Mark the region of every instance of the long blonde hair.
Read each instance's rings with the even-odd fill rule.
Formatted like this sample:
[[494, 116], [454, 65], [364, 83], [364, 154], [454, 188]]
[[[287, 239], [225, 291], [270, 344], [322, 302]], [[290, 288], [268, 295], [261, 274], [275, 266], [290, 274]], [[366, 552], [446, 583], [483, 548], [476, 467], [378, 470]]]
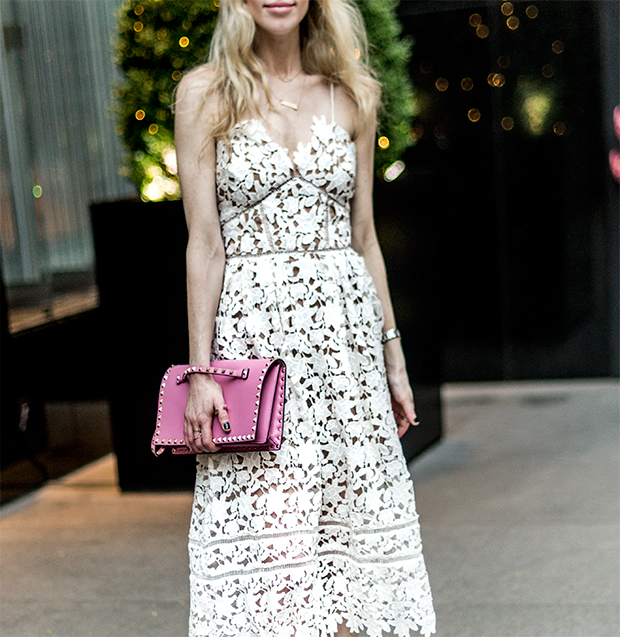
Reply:
[[[309, 9], [300, 26], [302, 66], [304, 73], [321, 75], [329, 81], [341, 85], [356, 103], [362, 124], [374, 118], [380, 95], [380, 86], [367, 64], [367, 39], [363, 19], [353, 0], [310, 0]], [[259, 81], [270, 102], [270, 95], [266, 68], [254, 51], [256, 25], [243, 0], [221, 0], [217, 24], [213, 34], [207, 67], [216, 72], [212, 90], [218, 97], [220, 117], [213, 123], [211, 135], [216, 138], [227, 138], [229, 131], [246, 113], [259, 113]]]

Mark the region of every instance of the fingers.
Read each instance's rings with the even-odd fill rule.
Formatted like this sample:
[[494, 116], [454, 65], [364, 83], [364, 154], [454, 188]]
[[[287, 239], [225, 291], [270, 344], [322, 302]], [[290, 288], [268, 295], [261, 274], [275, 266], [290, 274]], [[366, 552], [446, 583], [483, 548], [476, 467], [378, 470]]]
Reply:
[[213, 442], [212, 433], [212, 418], [204, 414], [198, 417], [186, 414], [185, 423], [185, 429], [186, 443], [190, 450], [195, 453], [212, 453], [218, 451], [220, 447]]
[[211, 421], [207, 423], [204, 423], [201, 428], [200, 431], [194, 441], [196, 447], [199, 453], [213, 453], [219, 450], [220, 447], [213, 443]]
[[415, 426], [419, 425], [419, 421], [417, 417], [412, 396], [411, 398], [400, 401], [392, 397], [392, 405], [397, 426], [399, 438], [403, 436], [411, 425]]
[[220, 406], [214, 410], [214, 417], [218, 417], [217, 418], [223, 430], [228, 433], [231, 428], [229, 415], [228, 408], [226, 404], [222, 402]]

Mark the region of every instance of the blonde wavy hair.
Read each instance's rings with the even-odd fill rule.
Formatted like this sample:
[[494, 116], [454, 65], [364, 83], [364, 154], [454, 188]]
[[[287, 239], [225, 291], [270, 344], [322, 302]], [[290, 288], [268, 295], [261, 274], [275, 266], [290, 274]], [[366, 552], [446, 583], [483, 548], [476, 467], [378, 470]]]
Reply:
[[[300, 26], [302, 67], [306, 74], [324, 76], [328, 81], [341, 85], [349, 96], [355, 101], [362, 123], [368, 122], [375, 116], [380, 97], [380, 86], [366, 62], [368, 46], [363, 18], [353, 0], [310, 0], [309, 9]], [[243, 0], [221, 0], [218, 18], [212, 39], [208, 63], [203, 66], [215, 72], [215, 80], [210, 90], [218, 96], [220, 117], [212, 124], [211, 135], [216, 138], [227, 138], [229, 131], [248, 113], [259, 113], [259, 81], [271, 105], [266, 68], [254, 51], [256, 25]]]

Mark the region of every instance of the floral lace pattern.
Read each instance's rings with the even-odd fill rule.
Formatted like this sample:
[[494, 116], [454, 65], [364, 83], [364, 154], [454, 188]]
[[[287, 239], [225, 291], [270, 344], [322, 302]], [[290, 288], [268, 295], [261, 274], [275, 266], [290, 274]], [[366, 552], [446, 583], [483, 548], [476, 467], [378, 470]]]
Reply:
[[282, 447], [278, 452], [226, 453], [200, 455], [189, 541], [191, 576], [190, 637], [331, 637], [343, 620], [354, 633], [363, 629], [372, 637], [391, 630], [400, 637], [418, 632], [425, 636], [435, 632], [435, 616], [423, 556], [412, 485], [396, 432], [380, 343], [383, 321], [381, 305], [362, 258], [350, 248], [349, 206], [355, 183], [355, 147], [344, 130], [315, 117], [311, 143], [299, 146], [292, 159], [285, 149], [272, 142], [261, 123], [252, 119], [233, 128], [230, 145], [217, 144], [218, 204], [227, 259], [213, 345], [214, 358], [281, 357], [287, 362], [287, 398]]

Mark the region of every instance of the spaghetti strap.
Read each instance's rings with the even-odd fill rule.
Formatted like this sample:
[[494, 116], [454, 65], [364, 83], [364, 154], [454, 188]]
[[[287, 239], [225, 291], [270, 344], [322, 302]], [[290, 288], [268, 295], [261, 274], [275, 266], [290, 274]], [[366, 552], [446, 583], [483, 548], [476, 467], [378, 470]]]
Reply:
[[331, 83], [330, 84], [330, 89], [331, 111], [331, 123], [333, 124], [335, 123], [335, 119], [334, 96], [334, 86], [333, 82]]

